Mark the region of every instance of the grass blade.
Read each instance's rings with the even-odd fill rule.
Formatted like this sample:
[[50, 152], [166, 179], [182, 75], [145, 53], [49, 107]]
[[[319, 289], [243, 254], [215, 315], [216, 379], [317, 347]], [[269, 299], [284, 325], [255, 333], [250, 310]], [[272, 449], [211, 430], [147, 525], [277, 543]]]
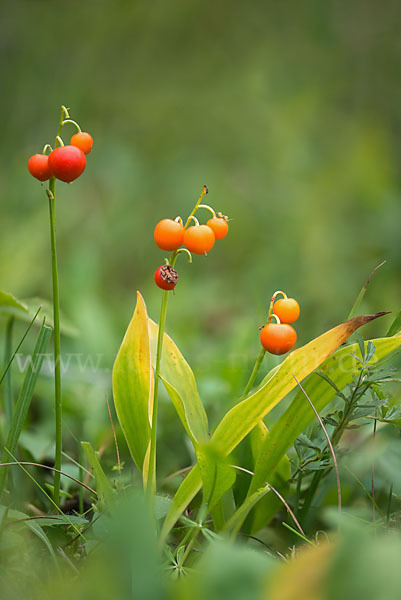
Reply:
[[[23, 425], [27, 415], [35, 387], [44, 359], [44, 354], [46, 349], [52, 332], [51, 328], [46, 326], [43, 320], [34, 349], [19, 395], [16, 405], [10, 429], [9, 430], [6, 445], [9, 452], [14, 453], [16, 449]], [[0, 473], [0, 498], [2, 494], [7, 472], [7, 469], [2, 469]], [[4, 449], [3, 453], [2, 462], [5, 462], [6, 456], [6, 452]]]

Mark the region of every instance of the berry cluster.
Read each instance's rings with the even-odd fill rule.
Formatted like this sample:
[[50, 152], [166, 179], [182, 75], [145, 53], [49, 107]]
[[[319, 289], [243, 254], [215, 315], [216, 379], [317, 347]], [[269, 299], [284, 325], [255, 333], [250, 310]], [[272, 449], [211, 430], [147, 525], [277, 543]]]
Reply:
[[[62, 122], [61, 127], [67, 123], [73, 123], [78, 128], [78, 132], [71, 137], [69, 145], [64, 145], [61, 139], [58, 135], [56, 142], [61, 144], [53, 150], [50, 145], [46, 145], [42, 154], [35, 154], [28, 159], [28, 169], [32, 176], [42, 182], [46, 181], [53, 177], [62, 181], [69, 183], [75, 180], [82, 174], [86, 166], [86, 155], [90, 153], [93, 145], [93, 141], [92, 137], [89, 133], [81, 131], [77, 123], [68, 119]], [[47, 149], [52, 150], [48, 156], [46, 153]]]
[[[300, 308], [298, 302], [292, 298], [288, 298], [284, 292], [278, 291], [273, 295], [270, 306], [268, 320], [267, 324], [261, 329], [260, 338], [261, 343], [264, 349], [272, 354], [281, 355], [286, 353], [293, 348], [297, 340], [297, 335], [295, 329], [289, 324], [294, 322], [298, 319], [300, 312]], [[276, 301], [277, 294], [282, 294], [284, 297]], [[274, 316], [276, 323], [270, 322]]]
[[[178, 279], [178, 275], [173, 267], [177, 253], [184, 250], [189, 253], [200, 255], [205, 255], [213, 248], [215, 241], [223, 239], [228, 234], [228, 218], [221, 213], [215, 213], [214, 209], [207, 205], [200, 204], [200, 200], [208, 191], [205, 185], [199, 200], [191, 214], [184, 225], [182, 218], [178, 216], [175, 220], [169, 219], [164, 219], [157, 223], [154, 232], [154, 240], [156, 244], [160, 249], [173, 252], [174, 260], [169, 263], [158, 268], [155, 273], [155, 282], [161, 289], [168, 290], [174, 289]], [[200, 224], [198, 220], [194, 215], [200, 208], [204, 208], [210, 211], [213, 216], [204, 224]]]

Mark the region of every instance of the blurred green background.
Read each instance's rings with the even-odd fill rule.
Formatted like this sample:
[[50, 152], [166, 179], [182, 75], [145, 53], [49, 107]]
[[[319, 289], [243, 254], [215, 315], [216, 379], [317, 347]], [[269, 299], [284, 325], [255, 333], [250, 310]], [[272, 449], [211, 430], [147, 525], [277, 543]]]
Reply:
[[[302, 313], [296, 327], [302, 344], [345, 318], [370, 271], [384, 259], [388, 263], [376, 274], [361, 309], [362, 313], [401, 309], [400, 201], [401, 106], [399, 4], [391, 0], [384, 7], [372, 1], [333, 2], [199, 1], [71, 0], [15, 0], [1, 5], [1, 42], [0, 287], [19, 296], [51, 297], [48, 212], [45, 190], [27, 171], [26, 160], [54, 138], [61, 103], [71, 108], [71, 114], [96, 140], [84, 175], [72, 185], [57, 184], [58, 242], [62, 309], [82, 333], [76, 341], [64, 340], [64, 349], [100, 357], [101, 371], [72, 374], [73, 386], [66, 375], [67, 413], [85, 405], [87, 436], [99, 414], [108, 428], [104, 394], [110, 387], [110, 368], [134, 307], [136, 290], [143, 292], [151, 318], [158, 319], [161, 296], [153, 281], [153, 273], [165, 256], [153, 243], [153, 228], [160, 219], [189, 213], [204, 183], [210, 187], [207, 202], [231, 218], [230, 234], [205, 258], [196, 256], [192, 265], [179, 261], [180, 283], [170, 299], [167, 328], [196, 372], [202, 396], [210, 413], [220, 415], [239, 393], [259, 348], [258, 327], [263, 324], [271, 292], [282, 288], [300, 301]], [[390, 322], [389, 316], [365, 330], [368, 335], [383, 335]], [[164, 433], [174, 451], [167, 418]], [[65, 141], [74, 131], [65, 128]], [[165, 411], [174, 411], [166, 401]]]

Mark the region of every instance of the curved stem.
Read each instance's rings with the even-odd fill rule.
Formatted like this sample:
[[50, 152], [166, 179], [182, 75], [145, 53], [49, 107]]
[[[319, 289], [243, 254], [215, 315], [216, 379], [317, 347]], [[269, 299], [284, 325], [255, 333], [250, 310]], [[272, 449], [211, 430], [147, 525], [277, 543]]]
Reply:
[[[174, 258], [177, 258], [179, 254], [184, 253], [187, 255], [189, 264], [190, 263], [192, 263], [192, 255], [188, 249], [184, 248], [181, 248], [176, 251], [175, 250], [176, 257]], [[172, 264], [171, 266], [173, 266]]]
[[199, 204], [198, 209], [202, 208], [206, 209], [212, 213], [213, 218], [216, 218], [216, 214], [214, 210], [211, 206], [204, 204]]
[[193, 220], [195, 224], [195, 226], [199, 226], [199, 222], [197, 218], [193, 215], [190, 215], [187, 220], [185, 228], [186, 227], [189, 225], [189, 224], [191, 220]]
[[273, 314], [273, 309], [274, 303], [278, 295], [282, 295], [286, 300], [287, 296], [286, 293], [280, 290], [277, 290], [272, 296], [269, 307], [267, 322], [269, 323], [274, 315]]
[[46, 155], [47, 150], [50, 150], [51, 153], [53, 149], [50, 144], [45, 144], [44, 148], [43, 146], [42, 154], [45, 155]]
[[78, 123], [75, 121], [71, 119], [66, 119], [62, 121], [62, 126], [69, 123], [73, 124], [77, 129], [78, 132], [81, 133], [81, 129]]
[[[33, 466], [42, 468], [53, 471], [57, 471], [57, 469], [44, 464], [28, 461], [12, 461], [14, 462], [0, 463], [0, 467], [6, 467], [16, 465], [20, 466], [21, 465]], [[63, 471], [59, 471], [59, 475], [60, 474], [68, 478], [78, 484], [82, 487], [85, 488], [96, 496], [97, 496], [97, 492], [80, 480]]]

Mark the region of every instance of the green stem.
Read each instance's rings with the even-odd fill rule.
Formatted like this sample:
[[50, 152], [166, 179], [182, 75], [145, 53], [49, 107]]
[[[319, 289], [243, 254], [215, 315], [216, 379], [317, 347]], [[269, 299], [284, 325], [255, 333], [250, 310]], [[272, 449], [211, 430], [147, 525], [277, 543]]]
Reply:
[[153, 495], [153, 491], [156, 479], [156, 446], [157, 426], [158, 404], [159, 377], [160, 373], [160, 367], [162, 352], [167, 309], [168, 297], [169, 291], [164, 291], [162, 298], [161, 308], [158, 332], [157, 351], [156, 355], [155, 374], [153, 404], [151, 433], [148, 476], [147, 485], [147, 494], [150, 499]]
[[241, 400], [245, 399], [249, 392], [252, 388], [255, 380], [266, 352], [264, 348], [262, 348], [257, 358], [250, 376], [248, 382], [240, 399]]
[[[79, 470], [79, 474], [78, 476], [80, 481], [84, 481], [84, 473], [82, 465], [83, 459], [83, 453], [81, 444], [78, 444], [78, 454]], [[84, 512], [84, 497], [83, 493], [84, 491], [82, 486], [80, 486], [79, 491], [79, 514], [82, 516]]]
[[[55, 469], [61, 470], [62, 440], [62, 407], [61, 384], [61, 370], [60, 357], [61, 353], [60, 330], [60, 313], [59, 290], [57, 261], [56, 244], [55, 196], [55, 184], [56, 180], [53, 176], [49, 181], [49, 187], [47, 191], [49, 202], [51, 253], [53, 300], [54, 343], [54, 365], [55, 373], [54, 377], [55, 387]], [[70, 118], [67, 109], [63, 106], [61, 106], [58, 128], [56, 136], [55, 147], [57, 147], [57, 142], [62, 130], [64, 118]], [[55, 470], [54, 481], [54, 501], [58, 506], [60, 497], [60, 474]]]
[[[61, 385], [60, 346], [59, 284], [58, 279], [57, 259], [56, 246], [55, 203], [55, 179], [53, 176], [49, 182], [48, 196], [49, 200], [50, 231], [51, 249], [52, 280], [53, 286], [53, 310], [54, 332], [54, 359], [55, 403], [55, 468], [61, 471], [62, 433], [62, 408]], [[58, 506], [60, 495], [60, 473], [55, 472], [54, 479], [54, 501]]]
[[[351, 397], [344, 411], [343, 417], [336, 427], [331, 437], [331, 442], [334, 448], [339, 443], [348, 423], [354, 407], [360, 396], [357, 396], [357, 391], [360, 387], [364, 370], [362, 368], [356, 385]], [[329, 467], [326, 471], [322, 470], [316, 471], [312, 479], [311, 485], [309, 486], [301, 513], [301, 519], [305, 522], [308, 513], [314, 496], [321, 480], [323, 476], [330, 472], [332, 467]]]
[[191, 219], [194, 215], [198, 209], [200, 204], [201, 204], [203, 197], [208, 193], [208, 189], [207, 186], [203, 186], [202, 190], [197, 202], [196, 203], [194, 208], [190, 214], [186, 222], [185, 227], [186, 228], [187, 228], [189, 224]]
[[180, 561], [177, 566], [178, 569], [181, 569], [184, 565], [184, 564], [190, 553], [198, 537], [201, 530], [200, 527], [195, 527], [197, 528], [194, 528], [187, 545], [184, 553]]

